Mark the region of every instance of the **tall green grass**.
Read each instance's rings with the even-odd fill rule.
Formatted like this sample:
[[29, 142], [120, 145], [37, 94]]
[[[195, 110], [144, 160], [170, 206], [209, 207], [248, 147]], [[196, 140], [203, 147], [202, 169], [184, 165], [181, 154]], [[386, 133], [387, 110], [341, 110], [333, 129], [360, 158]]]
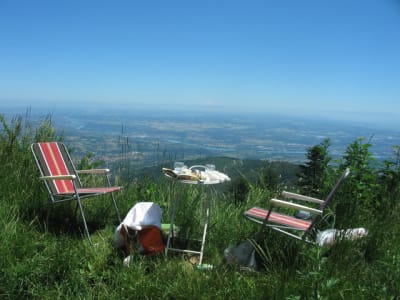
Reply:
[[[178, 185], [163, 178], [155, 182], [151, 178], [137, 182], [121, 182], [125, 189], [116, 195], [121, 214], [125, 213], [138, 201], [154, 201], [163, 208], [163, 222], [169, 222], [170, 199], [180, 199], [180, 207], [176, 220], [184, 235], [195, 236], [201, 232], [198, 222], [204, 218], [204, 203], [207, 195], [212, 201], [211, 222], [206, 243], [205, 262], [213, 264], [214, 268], [208, 271], [196, 270], [185, 255], [170, 255], [166, 257], [145, 257], [134, 254], [130, 268], [123, 267], [121, 254], [114, 249], [112, 238], [117, 221], [107, 201], [83, 201], [95, 248], [85, 238], [81, 222], [73, 204], [49, 205], [29, 149], [30, 142], [63, 139], [62, 135], [53, 128], [50, 117], [44, 118], [41, 123], [33, 126], [28, 115], [7, 120], [0, 114], [0, 227], [0, 299], [232, 299], [398, 299], [400, 295], [400, 235], [399, 166], [396, 155], [382, 166], [352, 166], [355, 174], [340, 191], [333, 208], [338, 214], [335, 226], [365, 226], [370, 232], [366, 238], [355, 241], [340, 241], [333, 247], [326, 249], [291, 240], [275, 232], [268, 232], [258, 241], [265, 254], [261, 261], [264, 268], [259, 272], [244, 271], [225, 263], [223, 255], [224, 248], [253, 236], [259, 229], [242, 217], [243, 210], [254, 205], [266, 206], [269, 198], [277, 192], [251, 181], [248, 195], [240, 202], [231, 201], [229, 193], [218, 190]], [[364, 144], [354, 144], [351, 149], [365, 150]], [[340, 165], [352, 164], [351, 158], [344, 158]], [[335, 172], [329, 180], [335, 179]]]

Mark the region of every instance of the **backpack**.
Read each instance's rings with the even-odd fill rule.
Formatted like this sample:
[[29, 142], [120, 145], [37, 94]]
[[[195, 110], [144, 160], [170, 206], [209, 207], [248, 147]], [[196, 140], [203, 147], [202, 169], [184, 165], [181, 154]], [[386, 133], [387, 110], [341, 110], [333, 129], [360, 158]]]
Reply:
[[165, 252], [164, 251], [165, 247], [162, 236], [161, 231], [157, 226], [151, 225], [143, 228], [137, 232], [135, 245], [137, 250], [140, 254], [147, 255], [153, 255]]

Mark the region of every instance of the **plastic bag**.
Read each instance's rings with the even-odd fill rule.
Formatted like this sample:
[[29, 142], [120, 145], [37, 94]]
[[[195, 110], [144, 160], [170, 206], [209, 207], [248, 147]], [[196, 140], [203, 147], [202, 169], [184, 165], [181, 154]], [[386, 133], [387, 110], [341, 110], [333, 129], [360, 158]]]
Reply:
[[256, 252], [252, 244], [249, 240], [246, 240], [235, 246], [229, 246], [224, 252], [224, 256], [228, 264], [236, 265], [242, 268], [249, 269], [254, 271], [259, 269], [259, 265], [257, 261]]

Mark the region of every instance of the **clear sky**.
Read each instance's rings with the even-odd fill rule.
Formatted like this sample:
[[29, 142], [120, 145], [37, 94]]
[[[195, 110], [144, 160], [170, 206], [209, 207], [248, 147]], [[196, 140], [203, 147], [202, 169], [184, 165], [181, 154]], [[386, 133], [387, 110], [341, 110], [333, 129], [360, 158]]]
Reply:
[[301, 0], [242, 0], [163, 0], [157, 1], [47, 0], [0, 0], [0, 100], [3, 105], [9, 102], [33, 106], [40, 104], [77, 103], [111, 106], [127, 105], [160, 108], [165, 107], [206, 108], [225, 110], [310, 114], [352, 116], [356, 113], [367, 118], [400, 118], [400, 0]]

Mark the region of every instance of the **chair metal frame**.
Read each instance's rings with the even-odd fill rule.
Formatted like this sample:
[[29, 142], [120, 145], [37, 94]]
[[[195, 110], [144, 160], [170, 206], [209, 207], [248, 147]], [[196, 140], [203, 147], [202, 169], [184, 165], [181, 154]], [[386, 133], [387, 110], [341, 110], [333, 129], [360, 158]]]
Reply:
[[[244, 217], [252, 221], [262, 225], [262, 231], [267, 227], [297, 239], [311, 243], [315, 242], [308, 237], [315, 231], [316, 224], [327, 214], [324, 214], [327, 207], [332, 200], [336, 192], [350, 173], [350, 169], [347, 168], [331, 190], [327, 197], [323, 200], [316, 198], [285, 191], [281, 193], [282, 197], [291, 201], [275, 199], [276, 198], [270, 199], [269, 205], [269, 209], [265, 209], [258, 207], [254, 207], [244, 212]], [[275, 208], [285, 208], [305, 212], [310, 218], [300, 218], [282, 213], [274, 212]], [[294, 203], [293, 200], [299, 201], [303, 201], [320, 205], [316, 208], [305, 205]]]
[[[71, 201], [77, 201], [83, 221], [86, 235], [92, 245], [93, 245], [89, 232], [81, 200], [87, 198], [110, 194], [113, 205], [116, 211], [120, 223], [121, 221], [120, 216], [113, 192], [121, 190], [121, 186], [111, 186], [109, 176], [110, 169], [97, 169], [77, 170], [70, 156], [66, 146], [60, 142], [40, 142], [31, 144], [31, 149], [36, 163], [40, 172], [40, 179], [43, 181], [50, 196], [50, 202], [54, 204]], [[107, 187], [84, 187], [78, 174], [87, 174], [100, 175], [104, 176]]]

